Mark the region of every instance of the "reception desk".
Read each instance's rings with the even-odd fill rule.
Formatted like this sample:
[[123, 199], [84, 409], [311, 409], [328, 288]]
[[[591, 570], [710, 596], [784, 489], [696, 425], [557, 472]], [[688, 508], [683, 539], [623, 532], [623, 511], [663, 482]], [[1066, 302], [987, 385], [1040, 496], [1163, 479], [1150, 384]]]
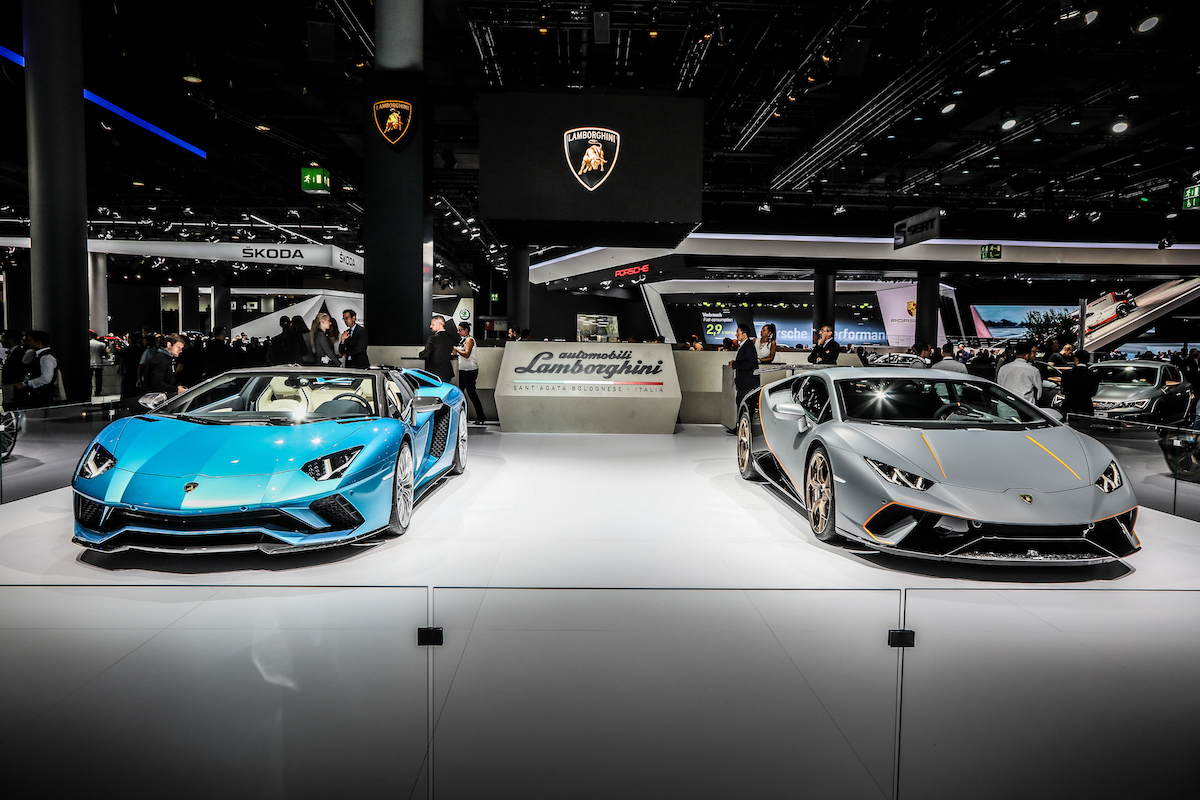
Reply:
[[680, 386], [671, 349], [665, 344], [582, 343], [578, 342], [510, 342], [506, 347], [495, 386], [495, 399], [503, 432], [642, 433], [673, 434], [680, 408]]
[[[494, 395], [496, 383], [504, 353], [504, 348], [495, 346], [477, 346], [473, 352], [479, 365], [479, 374], [477, 378], [477, 388], [483, 408], [485, 419], [498, 419]], [[368, 356], [372, 364], [383, 364], [404, 368], [424, 368], [424, 360], [416, 355], [423, 350], [423, 346], [368, 346]], [[454, 384], [458, 385], [458, 367], [456, 358], [453, 362], [455, 377]], [[475, 413], [474, 408], [467, 411], [473, 420]]]

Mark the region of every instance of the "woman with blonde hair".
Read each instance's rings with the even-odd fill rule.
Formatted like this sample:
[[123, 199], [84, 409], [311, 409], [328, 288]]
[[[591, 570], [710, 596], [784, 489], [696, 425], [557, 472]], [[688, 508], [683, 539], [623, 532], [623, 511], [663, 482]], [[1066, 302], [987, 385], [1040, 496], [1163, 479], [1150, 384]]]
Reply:
[[331, 324], [329, 313], [321, 312], [315, 316], [306, 339], [312, 359], [312, 363], [327, 366], [332, 365], [337, 367], [340, 363], [334, 345], [327, 332]]

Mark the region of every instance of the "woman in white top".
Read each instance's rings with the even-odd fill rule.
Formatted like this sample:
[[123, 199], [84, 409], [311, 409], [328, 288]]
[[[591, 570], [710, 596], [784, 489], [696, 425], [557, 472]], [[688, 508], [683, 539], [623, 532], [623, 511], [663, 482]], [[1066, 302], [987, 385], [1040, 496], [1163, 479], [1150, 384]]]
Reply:
[[458, 367], [460, 388], [469, 399], [475, 410], [478, 424], [484, 424], [484, 415], [482, 403], [476, 388], [479, 366], [474, 353], [475, 341], [470, 334], [471, 327], [469, 322], [463, 322], [458, 325], [458, 332], [461, 338], [460, 344], [453, 349], [458, 358]]
[[759, 339], [756, 344], [756, 348], [758, 359], [760, 363], [772, 363], [776, 354], [776, 326], [772, 323], [767, 323], [762, 326]]

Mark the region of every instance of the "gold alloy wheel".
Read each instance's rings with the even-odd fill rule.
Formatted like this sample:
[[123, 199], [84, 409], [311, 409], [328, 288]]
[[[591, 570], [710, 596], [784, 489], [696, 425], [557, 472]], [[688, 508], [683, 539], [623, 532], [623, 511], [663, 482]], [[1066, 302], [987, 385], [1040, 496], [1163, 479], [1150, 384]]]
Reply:
[[751, 439], [749, 415], [743, 414], [739, 421], [737, 431], [737, 457], [739, 469], [744, 476], [748, 469], [751, 456]]
[[826, 455], [818, 449], [809, 460], [806, 477], [805, 503], [809, 512], [810, 523], [815, 533], [823, 534], [829, 524], [829, 510], [832, 493], [832, 475]]

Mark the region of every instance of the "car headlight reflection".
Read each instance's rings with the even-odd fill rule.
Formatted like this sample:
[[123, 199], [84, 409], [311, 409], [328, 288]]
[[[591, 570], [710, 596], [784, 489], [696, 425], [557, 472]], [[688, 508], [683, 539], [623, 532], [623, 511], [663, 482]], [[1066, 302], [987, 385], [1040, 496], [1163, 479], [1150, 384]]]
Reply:
[[1111, 493], [1115, 491], [1123, 485], [1123, 479], [1120, 471], [1115, 461], [1112, 461], [1096, 481], [1095, 485], [1101, 489], [1104, 493]]
[[868, 464], [870, 464], [881, 477], [893, 484], [921, 491], [927, 491], [935, 482], [921, 476], [870, 458], [864, 457]]
[[342, 477], [354, 459], [364, 447], [358, 446], [336, 452], [308, 462], [302, 466], [302, 470], [315, 480], [324, 481]]
[[95, 444], [85, 457], [78, 471], [79, 477], [90, 479], [98, 476], [114, 466], [117, 462], [116, 458], [100, 444]]

